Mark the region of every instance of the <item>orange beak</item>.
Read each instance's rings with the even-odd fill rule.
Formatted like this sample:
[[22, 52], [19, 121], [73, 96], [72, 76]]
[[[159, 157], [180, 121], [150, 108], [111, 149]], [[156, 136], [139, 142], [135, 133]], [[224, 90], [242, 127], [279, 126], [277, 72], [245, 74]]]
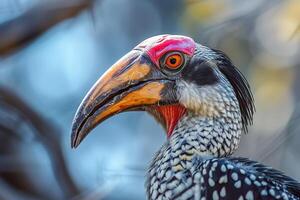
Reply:
[[118, 113], [130, 110], [144, 110], [145, 106], [162, 104], [167, 101], [173, 101], [167, 96], [169, 86], [175, 82], [163, 76], [157, 68], [141, 51], [133, 50], [123, 57], [113, 65], [104, 73], [87, 94], [77, 110], [72, 126], [72, 131], [71, 146], [75, 149], [93, 128], [106, 119]]

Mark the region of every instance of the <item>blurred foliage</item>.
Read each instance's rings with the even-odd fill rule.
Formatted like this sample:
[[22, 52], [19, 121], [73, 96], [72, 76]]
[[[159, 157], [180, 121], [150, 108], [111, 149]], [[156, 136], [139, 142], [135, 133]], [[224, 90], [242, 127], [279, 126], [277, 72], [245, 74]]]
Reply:
[[0, 4], [0, 100], [0, 177], [0, 199], [145, 199], [144, 176], [147, 166], [154, 153], [165, 140], [164, 132], [147, 114], [137, 113], [123, 114], [110, 119], [94, 131], [77, 151], [70, 150], [70, 125], [76, 109], [88, 89], [111, 64], [147, 37], [165, 33], [189, 35], [199, 42], [210, 47], [223, 50], [243, 72], [250, 82], [255, 97], [257, 110], [254, 125], [242, 140], [237, 155], [251, 158], [280, 169], [296, 179], [300, 180], [299, 168], [300, 160], [298, 155], [300, 136], [300, 94], [299, 90], [300, 82], [300, 0], [257, 0], [249, 1], [227, 0], [165, 0], [144, 0], [71, 0], [2, 0]]

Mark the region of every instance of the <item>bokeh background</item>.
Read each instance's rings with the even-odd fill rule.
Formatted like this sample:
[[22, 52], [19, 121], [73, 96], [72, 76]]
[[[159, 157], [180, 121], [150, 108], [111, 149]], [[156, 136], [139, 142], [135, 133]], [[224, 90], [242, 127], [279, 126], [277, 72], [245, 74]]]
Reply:
[[243, 138], [239, 149], [236, 155], [248, 157], [281, 170], [300, 181], [300, 15], [300, 0], [254, 0], [250, 1], [230, 0], [142, 0], [0, 0], [0, 199], [122, 199], [145, 199], [144, 181], [146, 169], [153, 155], [166, 139], [162, 129], [151, 117], [144, 113], [124, 113], [109, 119], [95, 129], [77, 150], [72, 150], [70, 146], [70, 126], [77, 107], [89, 88], [110, 65], [144, 39], [154, 35], [169, 33], [188, 35], [200, 43], [225, 51], [246, 76], [252, 86], [257, 108], [254, 124]]

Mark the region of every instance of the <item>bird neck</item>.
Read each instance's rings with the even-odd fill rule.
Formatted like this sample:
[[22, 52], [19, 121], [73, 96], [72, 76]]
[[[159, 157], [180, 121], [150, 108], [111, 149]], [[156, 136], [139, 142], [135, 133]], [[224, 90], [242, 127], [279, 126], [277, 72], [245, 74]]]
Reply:
[[235, 93], [233, 89], [230, 85], [227, 80], [220, 78], [220, 81], [216, 84], [208, 86], [202, 87], [190, 83], [188, 88], [185, 82], [181, 82], [179, 85], [181, 93], [179, 95], [179, 100], [187, 110], [185, 114], [180, 118], [169, 139], [169, 145], [176, 151], [181, 150], [182, 153], [195, 154], [220, 157], [232, 154], [238, 147], [241, 135], [242, 127], [243, 129], [241, 110]]
[[[181, 117], [169, 137], [167, 141], [157, 153], [150, 166], [148, 173], [147, 189], [149, 199], [156, 199], [156, 196], [164, 193], [166, 184], [172, 180], [174, 187], [187, 177], [194, 175], [193, 168], [198, 159], [210, 157], [222, 157], [232, 154], [238, 146], [240, 140], [242, 127], [240, 110], [237, 103], [223, 103], [224, 107], [220, 110], [225, 111], [215, 115], [207, 115], [208, 112], [202, 112], [196, 113], [186, 110], [185, 114]], [[156, 189], [160, 184], [162, 191]], [[218, 108], [222, 108], [219, 105]]]
[[232, 112], [229, 111], [225, 114], [217, 116], [201, 116], [190, 113], [187, 112], [181, 119], [178, 123], [169, 139], [169, 144], [172, 150], [175, 151], [181, 150], [182, 154], [194, 155], [195, 154], [206, 156], [211, 156], [220, 157], [230, 155], [237, 149], [240, 141], [242, 127], [241, 120], [239, 113], [232, 110]]
[[155, 193], [159, 184], [163, 189], [166, 182], [174, 179], [174, 183], [181, 183], [185, 176], [186, 177], [193, 176], [193, 170], [198, 160], [213, 157], [223, 157], [232, 154], [238, 146], [240, 139], [242, 126], [241, 122], [241, 118], [238, 112], [227, 113], [219, 116], [206, 117], [193, 114], [187, 111], [183, 117], [179, 121], [172, 133], [165, 144], [161, 148], [156, 155], [151, 164], [148, 173], [147, 189], [148, 191], [149, 199], [156, 199], [154, 195], [159, 195], [161, 192]]

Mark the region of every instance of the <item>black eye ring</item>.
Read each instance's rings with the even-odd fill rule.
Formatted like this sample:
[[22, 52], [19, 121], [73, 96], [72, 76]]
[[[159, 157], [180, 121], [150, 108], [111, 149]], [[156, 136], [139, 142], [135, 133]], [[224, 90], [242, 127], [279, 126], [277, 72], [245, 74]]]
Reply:
[[176, 51], [171, 51], [173, 52], [169, 52], [162, 56], [162, 57], [160, 60], [160, 66], [164, 73], [173, 75], [176, 74], [181, 71], [186, 64], [186, 55], [180, 52]]

